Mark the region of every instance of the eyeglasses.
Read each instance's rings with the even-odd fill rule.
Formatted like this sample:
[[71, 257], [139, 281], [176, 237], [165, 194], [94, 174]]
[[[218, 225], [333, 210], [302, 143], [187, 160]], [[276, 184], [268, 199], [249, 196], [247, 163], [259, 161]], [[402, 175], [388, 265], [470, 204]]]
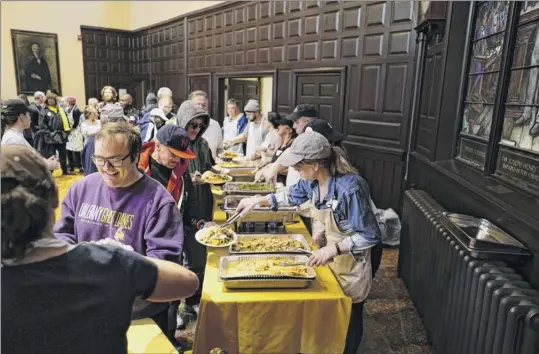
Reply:
[[103, 166], [108, 162], [111, 166], [116, 167], [121, 167], [125, 159], [131, 155], [129, 154], [122, 158], [120, 157], [105, 158], [100, 156], [92, 155], [92, 157], [91, 158], [95, 165], [101, 167]]
[[187, 128], [195, 129], [200, 128], [201, 130], [205, 128], [207, 126], [203, 123], [189, 123], [188, 125], [187, 123]]

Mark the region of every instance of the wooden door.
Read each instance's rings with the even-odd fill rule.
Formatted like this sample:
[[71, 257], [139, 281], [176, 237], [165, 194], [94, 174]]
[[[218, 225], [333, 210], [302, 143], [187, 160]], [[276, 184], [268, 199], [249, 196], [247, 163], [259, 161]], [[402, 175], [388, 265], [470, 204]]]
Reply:
[[133, 95], [132, 93], [133, 101], [133, 105], [136, 107], [140, 108], [146, 104], [145, 99], [147, 94], [146, 91], [147, 86], [148, 88], [147, 81], [145, 80], [138, 80], [140, 81], [136, 81], [133, 85]]
[[201, 90], [205, 92], [209, 95], [211, 94], [210, 89], [210, 81], [209, 77], [205, 76], [201, 76], [203, 77], [190, 77], [189, 80], [189, 93], [190, 93], [197, 90]]
[[241, 111], [249, 99], [257, 99], [260, 103], [260, 80], [230, 79], [229, 80], [228, 95], [229, 99], [232, 98], [236, 99]]
[[343, 130], [343, 120], [341, 117], [341, 73], [330, 73], [328, 74], [312, 74], [298, 75], [296, 83], [296, 105], [306, 103], [310, 103], [316, 106], [320, 118], [327, 120], [333, 127], [342, 132]]

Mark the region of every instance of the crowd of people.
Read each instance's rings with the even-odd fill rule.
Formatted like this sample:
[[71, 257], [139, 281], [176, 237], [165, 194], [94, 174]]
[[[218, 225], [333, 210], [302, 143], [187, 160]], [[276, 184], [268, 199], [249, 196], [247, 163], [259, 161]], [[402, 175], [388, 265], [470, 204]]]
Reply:
[[[321, 118], [313, 104], [300, 104], [286, 117], [272, 111], [264, 115], [257, 100], [251, 99], [241, 108], [235, 99], [229, 99], [222, 127], [209, 113], [207, 93], [195, 90], [178, 108], [174, 103], [172, 91], [165, 87], [147, 95], [144, 106], [137, 110], [129, 93], [119, 97], [114, 87], [104, 86], [101, 99], [91, 98], [81, 112], [74, 97], [60, 97], [54, 92], [36, 92], [30, 105], [25, 96], [2, 102], [2, 260], [5, 285], [2, 299], [3, 311], [2, 322], [10, 321], [8, 334], [2, 338], [2, 348], [9, 352], [83, 352], [118, 353], [127, 351], [119, 349], [131, 319], [152, 318], [177, 348], [184, 347], [175, 337], [175, 331], [197, 316], [206, 261], [206, 248], [195, 240], [195, 232], [213, 224], [213, 196], [210, 186], [201, 181], [201, 175], [221, 160], [218, 155], [225, 150], [235, 151], [258, 165], [255, 180], [286, 185], [285, 191], [267, 196], [244, 199], [237, 210], [246, 213], [261, 203], [277, 210], [283, 204], [303, 205], [302, 219], [320, 249], [314, 252], [310, 262], [313, 266], [330, 264], [347, 295], [354, 301], [345, 352], [356, 353], [362, 336], [363, 303], [381, 258], [380, 231], [367, 183], [351, 165], [342, 146], [343, 135]], [[49, 172], [59, 168], [66, 174], [82, 173], [86, 176], [74, 183], [61, 203], [61, 218], [55, 222], [54, 209], [60, 205], [57, 187]], [[56, 325], [42, 325], [40, 319]], [[25, 332], [39, 324], [37, 331]], [[95, 350], [97, 340], [102, 346]]]

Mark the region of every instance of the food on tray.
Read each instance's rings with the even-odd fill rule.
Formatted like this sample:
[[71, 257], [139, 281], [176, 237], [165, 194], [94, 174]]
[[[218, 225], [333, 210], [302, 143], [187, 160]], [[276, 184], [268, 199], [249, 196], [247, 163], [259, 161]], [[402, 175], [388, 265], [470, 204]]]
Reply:
[[201, 179], [202, 182], [212, 184], [222, 184], [231, 181], [232, 179], [231, 177], [224, 174], [217, 174], [210, 171], [206, 171], [202, 176]]
[[250, 259], [234, 262], [230, 266], [229, 264], [228, 276], [236, 277], [247, 276], [283, 276], [304, 277], [308, 277], [307, 265], [286, 265], [289, 264], [296, 264], [297, 262], [293, 260], [263, 259]]
[[264, 183], [243, 183], [236, 186], [237, 190], [242, 191], [271, 191], [275, 190], [269, 185]]
[[219, 155], [219, 157], [224, 158], [231, 158], [229, 159], [235, 158], [240, 156], [239, 154], [233, 151], [228, 150], [223, 152]]
[[268, 237], [246, 237], [238, 240], [238, 242], [232, 246], [232, 250], [236, 252], [287, 252], [295, 250], [299, 248], [303, 249], [304, 245], [291, 237], [281, 236], [272, 236]]
[[200, 241], [204, 244], [211, 246], [224, 246], [230, 244], [234, 239], [235, 235], [233, 231], [228, 228], [222, 228], [218, 226], [214, 226], [208, 228], [204, 230], [204, 234], [200, 236]]
[[236, 162], [224, 162], [215, 165], [214, 168], [218, 169], [227, 168], [238, 168], [245, 167], [245, 164], [240, 163]]

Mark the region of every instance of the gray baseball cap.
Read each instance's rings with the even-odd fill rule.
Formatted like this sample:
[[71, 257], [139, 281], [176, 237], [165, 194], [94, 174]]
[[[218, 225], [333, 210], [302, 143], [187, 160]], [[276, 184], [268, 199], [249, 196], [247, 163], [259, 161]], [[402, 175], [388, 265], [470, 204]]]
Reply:
[[321, 134], [311, 130], [299, 135], [293, 142], [291, 146], [286, 150], [282, 154], [277, 160], [276, 162], [284, 166], [292, 166], [304, 160], [316, 160], [328, 158], [331, 152], [331, 146], [328, 140]]
[[105, 105], [101, 111], [101, 123], [104, 124], [110, 122], [115, 122], [120, 121], [123, 119], [126, 121], [130, 120], [124, 115], [124, 113], [123, 109], [119, 104], [115, 104], [109, 103]]

